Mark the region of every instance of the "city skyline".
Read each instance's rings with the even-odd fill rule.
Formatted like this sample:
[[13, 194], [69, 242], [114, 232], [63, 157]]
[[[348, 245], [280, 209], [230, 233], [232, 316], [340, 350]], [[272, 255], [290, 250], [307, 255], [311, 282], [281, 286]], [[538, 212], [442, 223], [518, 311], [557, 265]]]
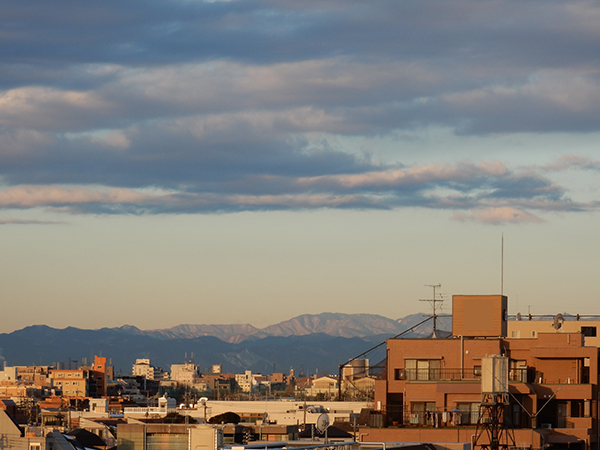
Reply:
[[249, 323], [259, 328], [300, 315], [327, 312], [372, 313], [395, 319], [423, 310], [431, 285], [440, 283], [450, 311], [452, 294], [498, 294], [501, 290], [501, 240], [504, 235], [504, 294], [509, 297], [509, 312], [597, 314], [598, 293], [593, 283], [600, 256], [596, 225], [600, 206], [600, 120], [599, 5], [583, 1], [517, 2], [438, 1], [370, 2], [175, 1], [171, 2], [8, 2], [3, 6], [0, 67], [0, 226], [2, 233], [0, 334], [35, 324], [95, 329], [130, 324], [145, 330], [189, 324]]

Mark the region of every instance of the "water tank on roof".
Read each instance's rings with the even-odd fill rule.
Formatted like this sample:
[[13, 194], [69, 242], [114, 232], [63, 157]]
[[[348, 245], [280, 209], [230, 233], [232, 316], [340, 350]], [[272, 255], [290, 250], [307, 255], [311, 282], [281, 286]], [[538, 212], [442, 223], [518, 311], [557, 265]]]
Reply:
[[491, 394], [495, 395], [508, 393], [508, 358], [500, 355], [491, 355], [482, 358], [482, 362], [481, 367], [482, 371], [481, 386], [481, 390], [482, 394]]

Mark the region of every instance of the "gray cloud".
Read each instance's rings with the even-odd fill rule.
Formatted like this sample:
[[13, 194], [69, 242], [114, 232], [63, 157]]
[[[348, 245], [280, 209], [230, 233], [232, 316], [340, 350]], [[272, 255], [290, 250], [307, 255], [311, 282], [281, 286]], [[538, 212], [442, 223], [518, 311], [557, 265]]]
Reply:
[[589, 170], [598, 163], [561, 160], [547, 167], [512, 168], [496, 164], [455, 163], [430, 166], [391, 164], [350, 153], [335, 143], [335, 136], [392, 137], [398, 132], [437, 126], [450, 127], [458, 134], [589, 132], [600, 130], [599, 6], [591, 2], [569, 1], [536, 2], [411, 0], [403, 2], [323, 1], [274, 2], [267, 0], [218, 2], [158, 1], [53, 2], [8, 0], [1, 10], [0, 115], [0, 208], [50, 208], [73, 213], [185, 213], [250, 210], [331, 208], [394, 208], [410, 206], [461, 210], [456, 219], [487, 222], [534, 222], [540, 220], [529, 211], [586, 211], [597, 207], [569, 200], [568, 190], [546, 176], [567, 169]]
[[51, 225], [64, 224], [67, 222], [47, 221], [34, 220], [18, 219], [0, 219], [0, 225]]

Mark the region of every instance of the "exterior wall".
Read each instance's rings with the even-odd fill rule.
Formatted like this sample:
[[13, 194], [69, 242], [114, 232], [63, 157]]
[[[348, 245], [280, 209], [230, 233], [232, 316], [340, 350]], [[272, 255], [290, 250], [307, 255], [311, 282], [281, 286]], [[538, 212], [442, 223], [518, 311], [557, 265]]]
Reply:
[[[119, 424], [117, 427], [117, 447], [121, 450], [146, 450], [146, 448], [160, 448], [165, 450], [187, 448], [190, 430], [197, 427], [194, 425], [172, 424]], [[194, 440], [195, 444], [192, 449], [197, 450], [201, 449], [206, 450], [213, 450], [213, 447], [204, 447], [196, 435]]]
[[270, 382], [273, 383], [283, 383], [286, 381], [286, 377], [285, 374], [281, 373], [273, 373], [270, 377]]
[[[345, 402], [329, 401], [307, 403], [302, 401], [274, 400], [266, 401], [216, 401], [210, 400], [205, 402], [207, 419], [228, 412], [233, 412], [243, 417], [254, 417], [261, 420], [266, 412], [269, 421], [275, 421], [279, 425], [315, 424], [321, 413], [326, 411], [330, 418], [330, 424], [337, 420], [349, 422], [351, 413], [358, 414], [362, 410], [373, 406], [372, 402]], [[177, 411], [198, 419], [204, 419], [204, 404], [198, 403], [195, 409]]]
[[522, 320], [512, 320], [508, 322], [508, 332], [507, 336], [511, 338], [519, 338], [524, 339], [536, 337], [537, 333], [553, 333], [557, 334], [566, 333], [583, 333], [595, 334], [595, 336], [588, 335], [584, 335], [584, 341], [586, 346], [600, 347], [600, 321], [596, 320], [567, 320], [562, 323], [561, 327], [557, 330], [553, 327], [553, 320], [542, 320], [535, 318], [532, 320], [527, 320], [527, 316], [524, 316]]
[[93, 370], [91, 374], [96, 383], [96, 393], [99, 397], [107, 395], [107, 372], [106, 374], [107, 366], [106, 368], [107, 358], [105, 357], [94, 356], [96, 357], [94, 359]]
[[1, 369], [0, 372], [0, 382], [12, 382], [16, 381], [17, 377], [17, 367], [12, 367], [4, 366], [2, 371]]
[[507, 337], [507, 316], [508, 300], [506, 296], [498, 295], [454, 295], [452, 303], [453, 327], [452, 336], [477, 337]]
[[[389, 393], [402, 393], [411, 377], [452, 379], [456, 381], [467, 380], [478, 380], [475, 375], [481, 364], [481, 358], [488, 355], [501, 354], [501, 339], [471, 340], [454, 338], [452, 339], [392, 339], [387, 341], [388, 355], [387, 378], [389, 384], [387, 388]], [[434, 369], [416, 369], [416, 373], [412, 372], [405, 366], [408, 359], [420, 361], [439, 361], [439, 373]]]
[[53, 387], [61, 388], [64, 396], [77, 396], [84, 397], [88, 396], [88, 378], [89, 374], [87, 370], [79, 369], [75, 370], [50, 370], [50, 377]]
[[[581, 449], [597, 444], [598, 380], [598, 347], [584, 347], [581, 333], [538, 333], [535, 339], [472, 338], [428, 339], [392, 339], [387, 341], [388, 361], [386, 379], [376, 381], [375, 406], [383, 412], [387, 429], [372, 428], [361, 430], [365, 441], [444, 442], [471, 442], [478, 416], [481, 399], [481, 358], [488, 355], [505, 355], [508, 359], [508, 371], [510, 402], [507, 411], [515, 425], [518, 438], [517, 446], [556, 445], [567, 442]], [[454, 412], [460, 412], [459, 420], [455, 423]]]
[[244, 374], [235, 374], [235, 380], [237, 384], [243, 392], [248, 392], [248, 393], [252, 392], [253, 388], [257, 383], [251, 371], [247, 369]]
[[148, 380], [162, 380], [165, 375], [161, 368], [157, 368], [150, 364], [150, 359], [145, 358], [141, 359], [136, 359], [136, 363], [132, 367], [132, 375], [137, 376], [142, 376]]
[[177, 364], [171, 365], [171, 374], [170, 379], [176, 381], [180, 383], [189, 384], [194, 383], [196, 378], [199, 376], [199, 371], [197, 366], [191, 363], [187, 363], [183, 364]]
[[339, 388], [338, 379], [326, 375], [326, 377], [321, 377], [313, 380], [312, 385], [305, 390], [309, 396], [315, 396], [319, 394], [326, 394], [330, 398], [337, 397]]
[[[4, 410], [0, 410], [0, 448], [4, 449], [19, 450], [45, 450], [46, 446], [46, 440], [44, 437], [44, 433], [27, 432], [27, 429], [22, 430], [17, 424], [8, 412]], [[41, 427], [38, 431], [42, 431]]]
[[190, 430], [190, 441], [189, 450], [215, 450], [223, 447], [223, 430], [210, 426], [199, 426]]
[[[361, 442], [417, 442], [440, 443], [464, 443], [471, 444], [473, 440], [475, 429], [471, 427], [459, 429], [453, 428], [442, 429], [420, 428], [360, 428], [358, 435]], [[531, 430], [515, 430], [515, 443], [517, 448], [525, 448], [529, 447], [533, 436], [533, 448], [540, 448], [542, 442], [541, 435], [537, 432], [532, 433]], [[584, 440], [589, 440], [589, 436], [583, 435]]]
[[150, 365], [150, 359], [137, 359], [135, 364], [132, 367], [132, 375], [137, 376], [142, 376], [148, 379], [154, 379], [154, 367]]

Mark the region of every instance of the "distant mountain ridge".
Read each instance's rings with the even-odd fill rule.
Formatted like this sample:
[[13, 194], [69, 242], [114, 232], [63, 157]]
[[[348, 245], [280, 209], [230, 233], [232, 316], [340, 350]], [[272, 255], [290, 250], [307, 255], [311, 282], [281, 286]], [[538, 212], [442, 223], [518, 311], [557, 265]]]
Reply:
[[[424, 314], [413, 314], [397, 320], [374, 314], [354, 314], [325, 312], [318, 314], [305, 314], [261, 329], [248, 324], [183, 324], [168, 329], [140, 330], [132, 326], [119, 327], [133, 329], [136, 333], [154, 337], [160, 339], [188, 339], [206, 336], [213, 336], [230, 343], [238, 343], [250, 338], [261, 339], [270, 336], [302, 336], [321, 333], [330, 336], [335, 336], [348, 338], [384, 335], [393, 336], [400, 333], [422, 321], [428, 316]], [[418, 334], [430, 334], [432, 330], [431, 324], [424, 324]], [[447, 320], [443, 320], [442, 328], [451, 322]]]
[[[336, 373], [338, 364], [358, 355], [378, 343], [401, 333], [425, 319], [424, 314], [415, 314], [396, 320], [373, 314], [322, 313], [314, 315], [306, 314], [260, 329], [248, 324], [208, 325], [183, 325], [161, 330], [141, 330], [131, 325], [93, 330], [88, 330], [71, 327], [57, 329], [42, 325], [30, 326], [14, 332], [0, 334], [0, 364], [4, 358], [8, 365], [51, 365], [58, 361], [80, 363], [85, 357], [90, 363], [95, 355], [109, 357], [118, 372], [129, 373], [136, 358], [150, 358], [153, 364], [168, 370], [171, 364], [180, 363], [187, 357], [194, 355], [194, 360], [204, 369], [213, 364], [222, 364], [223, 370], [229, 372], [239, 372], [247, 369], [261, 373], [270, 373], [276, 370], [288, 373], [293, 367], [299, 375], [303, 370]], [[430, 321], [413, 332], [407, 333], [405, 337], [424, 337], [432, 331]], [[369, 355], [372, 364], [380, 361], [386, 355], [380, 354]], [[449, 329], [438, 322], [438, 328]]]

